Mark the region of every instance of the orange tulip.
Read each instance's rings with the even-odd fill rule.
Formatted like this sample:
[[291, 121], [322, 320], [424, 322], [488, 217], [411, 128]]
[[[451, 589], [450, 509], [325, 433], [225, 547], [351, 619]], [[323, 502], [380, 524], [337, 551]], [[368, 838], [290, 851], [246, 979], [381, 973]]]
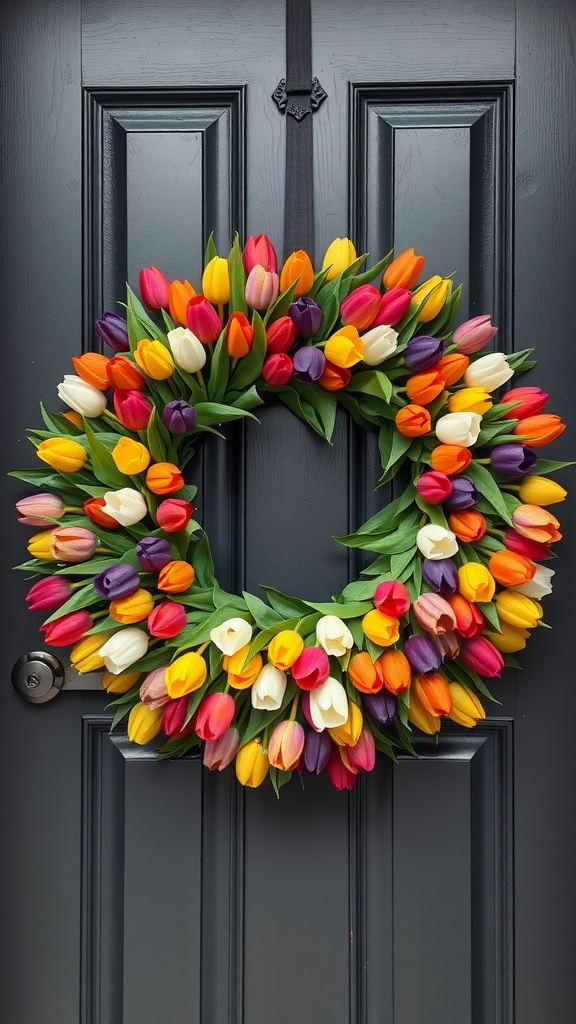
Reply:
[[312, 287], [314, 280], [314, 271], [309, 255], [303, 250], [296, 250], [288, 256], [282, 268], [280, 278], [280, 288], [281, 292], [286, 291], [293, 283], [297, 281], [294, 293], [296, 297], [307, 294]]
[[425, 257], [416, 255], [414, 248], [412, 247], [405, 250], [391, 261], [383, 273], [383, 284], [387, 290], [398, 287], [402, 287], [411, 290], [414, 286], [423, 268], [425, 261]]
[[474, 603], [467, 600], [460, 593], [455, 593], [451, 595], [447, 595], [446, 599], [453, 611], [456, 617], [456, 627], [455, 631], [462, 636], [469, 638], [475, 635], [483, 629], [484, 625], [484, 618], [481, 612]]
[[184, 485], [184, 480], [178, 467], [172, 463], [164, 462], [159, 462], [152, 465], [148, 470], [146, 476], [146, 485], [154, 494], [171, 494], [180, 490]]
[[407, 437], [417, 437], [422, 436], [430, 432], [431, 428], [431, 419], [429, 411], [425, 407], [414, 404], [409, 404], [400, 409], [395, 417], [396, 426], [400, 434]]
[[406, 388], [407, 395], [411, 402], [414, 402], [421, 406], [425, 406], [429, 404], [442, 393], [446, 384], [445, 378], [435, 370], [431, 369], [415, 374], [407, 381]]
[[383, 678], [384, 684], [387, 690], [396, 695], [405, 691], [409, 688], [411, 681], [411, 666], [406, 656], [401, 651], [395, 650], [391, 650], [383, 653], [378, 659], [377, 663]]
[[232, 655], [224, 655], [222, 659], [222, 667], [227, 673], [227, 679], [228, 685], [240, 690], [249, 688], [254, 682], [262, 668], [263, 664], [262, 656], [258, 653], [250, 660], [246, 666], [244, 664], [250, 648], [249, 643]]
[[359, 652], [351, 658], [348, 668], [348, 677], [355, 688], [361, 692], [368, 693], [375, 693], [382, 689], [384, 682], [379, 662], [380, 658], [374, 663], [367, 652]]
[[66, 418], [76, 426], [80, 428], [83, 426], [82, 418], [77, 412], [69, 410], [62, 413], [63, 417]]
[[444, 376], [447, 386], [450, 386], [458, 382], [464, 375], [470, 363], [469, 357], [459, 352], [455, 352], [443, 356], [432, 368]]
[[196, 292], [188, 280], [176, 280], [170, 283], [168, 298], [168, 303], [170, 315], [176, 325], [186, 326], [186, 310], [188, 303], [191, 298], [196, 296]]
[[119, 390], [128, 391], [135, 390], [142, 391], [146, 390], [147, 384], [145, 378], [137, 366], [129, 359], [120, 355], [118, 355], [107, 361], [107, 375], [109, 386]]
[[415, 695], [423, 708], [430, 716], [444, 716], [450, 714], [452, 703], [450, 691], [446, 679], [437, 671], [424, 674], [417, 675], [413, 681], [411, 695]]
[[78, 357], [73, 357], [72, 361], [78, 375], [87, 383], [99, 390], [106, 391], [110, 386], [107, 374], [107, 367], [109, 360], [106, 356], [95, 352], [87, 352]]
[[159, 572], [157, 583], [157, 588], [163, 592], [171, 594], [176, 593], [181, 593], [189, 589], [193, 582], [195, 577], [195, 569], [187, 562], [179, 560], [173, 560], [165, 565]]
[[344, 367], [340, 367], [333, 364], [327, 360], [324, 367], [322, 374], [317, 383], [326, 390], [331, 391], [336, 391], [346, 387], [351, 378], [351, 371]]
[[456, 475], [466, 469], [472, 460], [472, 455], [468, 448], [451, 444], [440, 444], [432, 450], [430, 460], [431, 468], [448, 476]]
[[423, 732], [429, 735], [433, 735], [439, 732], [441, 725], [440, 716], [429, 713], [424, 707], [420, 701], [414, 689], [410, 696], [410, 706], [408, 710], [408, 717], [410, 722]]
[[520, 419], [512, 430], [515, 435], [521, 435], [526, 444], [532, 447], [542, 446], [554, 440], [564, 431], [566, 426], [558, 415], [548, 414], [541, 414]]
[[526, 538], [540, 543], [547, 544], [560, 540], [562, 536], [558, 529], [559, 525], [558, 519], [545, 509], [539, 506], [525, 504], [517, 507], [512, 514], [512, 524], [517, 533]]
[[451, 513], [448, 518], [449, 528], [459, 539], [468, 543], [472, 543], [479, 540], [486, 532], [487, 525], [485, 519], [482, 514], [474, 510], [469, 509]]
[[506, 587], [512, 587], [521, 585], [532, 579], [536, 570], [536, 564], [526, 557], [511, 551], [504, 550], [497, 552], [491, 556], [488, 566], [491, 575], [501, 584]]
[[254, 335], [254, 329], [245, 314], [240, 311], [236, 311], [231, 314], [226, 331], [226, 344], [228, 355], [232, 358], [236, 359], [245, 357], [252, 347]]

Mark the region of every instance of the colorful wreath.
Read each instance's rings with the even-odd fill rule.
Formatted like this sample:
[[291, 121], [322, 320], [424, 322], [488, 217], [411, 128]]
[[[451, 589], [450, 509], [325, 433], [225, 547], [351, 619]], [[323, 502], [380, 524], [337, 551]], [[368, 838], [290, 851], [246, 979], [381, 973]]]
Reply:
[[[97, 333], [114, 352], [111, 358], [91, 351], [72, 359], [76, 374], [66, 374], [57, 394], [70, 410], [56, 414], [41, 407], [45, 428], [28, 431], [43, 466], [10, 474], [42, 491], [16, 502], [21, 523], [40, 528], [27, 543], [31, 559], [16, 567], [40, 576], [26, 596], [30, 610], [50, 613], [40, 627], [47, 646], [71, 646], [70, 661], [80, 674], [103, 670], [103, 687], [114, 696], [113, 728], [127, 718], [128, 739], [138, 744], [154, 743], [158, 757], [182, 756], [198, 746], [209, 770], [234, 764], [239, 783], [256, 788], [269, 776], [276, 792], [292, 774], [327, 774], [337, 789], [352, 788], [359, 772], [372, 770], [377, 750], [394, 759], [401, 748], [412, 752], [411, 726], [437, 738], [443, 717], [470, 728], [486, 716], [480, 697], [492, 699], [485, 680], [498, 677], [543, 618], [540, 598], [551, 592], [550, 545], [560, 539], [558, 520], [544, 507], [563, 500], [567, 492], [546, 475], [569, 464], [540, 458], [536, 450], [564, 431], [560, 416], [542, 412], [549, 396], [536, 386], [516, 387], [496, 397], [503, 385], [535, 365], [529, 349], [513, 354], [480, 354], [497, 333], [489, 315], [476, 316], [452, 330], [462, 291], [447, 277], [433, 276], [417, 287], [425, 260], [411, 248], [364, 271], [350, 239], [335, 239], [317, 271], [305, 251], [292, 252], [280, 270], [269, 238], [250, 236], [242, 249], [238, 235], [225, 259], [209, 239], [199, 295], [187, 280], [170, 281], [154, 266], [140, 271], [141, 302], [128, 286], [125, 318], [108, 311], [96, 322]], [[402, 494], [339, 543], [374, 553], [374, 561], [327, 603], [310, 602], [263, 586], [266, 598], [226, 593], [215, 578], [207, 534], [193, 518], [195, 490], [182, 475], [202, 434], [251, 413], [271, 395], [279, 399], [323, 438], [330, 439], [339, 403], [364, 430], [378, 430], [382, 471], [378, 486], [389, 482], [405, 464], [411, 478]]]

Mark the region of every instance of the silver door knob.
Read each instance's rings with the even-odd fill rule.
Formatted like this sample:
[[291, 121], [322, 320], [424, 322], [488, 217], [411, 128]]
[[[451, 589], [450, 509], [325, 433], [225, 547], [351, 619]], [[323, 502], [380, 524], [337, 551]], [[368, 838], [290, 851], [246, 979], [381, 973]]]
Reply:
[[42, 703], [53, 699], [60, 691], [64, 683], [64, 670], [62, 665], [56, 657], [46, 652], [36, 652], [28, 653], [19, 658], [13, 667], [11, 677], [14, 688], [21, 698], [32, 703]]

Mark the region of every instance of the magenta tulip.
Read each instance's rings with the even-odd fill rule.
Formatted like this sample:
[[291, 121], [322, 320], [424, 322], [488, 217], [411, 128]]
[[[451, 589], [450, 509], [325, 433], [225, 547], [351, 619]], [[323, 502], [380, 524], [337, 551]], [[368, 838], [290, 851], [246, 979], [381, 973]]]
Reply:
[[422, 500], [429, 504], [437, 504], [442, 502], [451, 494], [453, 486], [451, 481], [448, 476], [441, 472], [433, 470], [423, 473], [416, 482], [416, 488]]
[[318, 687], [328, 679], [330, 672], [329, 660], [325, 651], [318, 647], [309, 647], [304, 649], [302, 653], [296, 660], [290, 670], [293, 677], [299, 687], [304, 690], [312, 690]]
[[363, 331], [372, 326], [379, 310], [382, 296], [378, 289], [368, 283], [353, 290], [342, 302], [340, 308], [340, 316], [343, 324], [356, 327], [358, 331]]
[[158, 604], [147, 617], [147, 625], [150, 635], [166, 639], [174, 637], [181, 633], [187, 623], [186, 610], [183, 605], [170, 600], [166, 600]]
[[72, 593], [70, 582], [63, 577], [57, 576], [51, 576], [44, 578], [33, 585], [26, 596], [28, 607], [31, 611], [54, 611], [68, 600]]
[[87, 611], [84, 610], [70, 613], [40, 626], [40, 630], [44, 633], [45, 643], [52, 646], [65, 646], [72, 645], [79, 641], [92, 626], [92, 619]]
[[195, 296], [189, 300], [186, 310], [186, 327], [204, 344], [210, 344], [216, 341], [222, 330], [223, 325], [219, 315], [207, 299], [203, 296]]
[[195, 717], [195, 732], [202, 740], [211, 741], [217, 740], [229, 730], [235, 714], [235, 703], [233, 697], [228, 693], [219, 692], [210, 694], [201, 701]]
[[355, 785], [357, 774], [346, 768], [341, 759], [338, 749], [334, 744], [327, 762], [326, 769], [330, 781], [335, 788], [341, 791], [345, 789], [351, 790]]
[[488, 678], [499, 677], [504, 666], [504, 660], [500, 652], [487, 638], [478, 635], [473, 637], [461, 639], [460, 656], [463, 663], [473, 671]]
[[193, 718], [185, 724], [188, 711], [189, 697], [187, 695], [182, 697], [170, 700], [164, 707], [161, 725], [162, 731], [168, 736], [175, 738], [180, 738], [195, 732]]
[[113, 402], [116, 415], [124, 427], [135, 432], [146, 429], [153, 409], [151, 402], [138, 390], [132, 390], [128, 391], [116, 389], [113, 394]]
[[503, 394], [500, 402], [505, 403], [514, 402], [519, 404], [504, 414], [504, 418], [513, 419], [523, 419], [540, 413], [544, 408], [550, 395], [537, 387], [524, 386], [515, 388]]
[[142, 300], [145, 306], [153, 311], [157, 311], [163, 308], [167, 309], [169, 296], [170, 284], [167, 278], [154, 266], [148, 268], [144, 268], [140, 271], [139, 280], [139, 284]]
[[393, 326], [403, 319], [409, 308], [412, 297], [411, 292], [407, 289], [398, 287], [384, 293], [381, 298], [377, 314], [372, 326], [388, 325]]

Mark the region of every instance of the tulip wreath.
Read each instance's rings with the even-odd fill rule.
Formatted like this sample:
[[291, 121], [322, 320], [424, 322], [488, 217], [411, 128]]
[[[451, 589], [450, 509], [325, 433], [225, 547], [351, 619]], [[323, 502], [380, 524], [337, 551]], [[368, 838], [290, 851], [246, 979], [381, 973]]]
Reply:
[[[560, 538], [558, 519], [546, 509], [567, 493], [547, 475], [569, 464], [541, 458], [538, 450], [565, 429], [558, 415], [542, 412], [549, 396], [535, 386], [502, 388], [534, 365], [530, 349], [510, 355], [482, 352], [497, 333], [489, 315], [478, 315], [452, 330], [462, 290], [436, 274], [418, 286], [425, 260], [411, 248], [364, 270], [350, 239], [335, 239], [317, 270], [304, 250], [292, 253], [280, 269], [271, 240], [262, 234], [234, 244], [223, 258], [209, 239], [199, 295], [187, 280], [170, 282], [155, 266], [140, 271], [140, 299], [128, 287], [124, 317], [108, 311], [96, 323], [97, 332], [113, 351], [111, 358], [91, 351], [77, 357], [57, 391], [68, 411], [41, 410], [45, 428], [28, 431], [42, 466], [11, 474], [39, 491], [16, 502], [20, 521], [38, 529], [27, 543], [31, 559], [17, 567], [40, 577], [27, 594], [29, 608], [48, 615], [40, 627], [47, 645], [71, 647], [70, 660], [79, 673], [103, 670], [103, 686], [113, 697], [113, 728], [127, 718], [128, 737], [137, 744], [153, 742], [159, 757], [180, 756], [198, 747], [209, 770], [233, 764], [240, 784], [257, 787], [269, 776], [277, 793], [292, 773], [327, 774], [337, 789], [352, 788], [359, 773], [373, 769], [377, 749], [394, 759], [401, 748], [412, 752], [412, 726], [435, 737], [445, 716], [468, 728], [486, 716], [481, 697], [492, 699], [485, 680], [499, 676], [543, 619], [540, 598], [551, 591], [550, 546]], [[383, 485], [405, 465], [411, 470], [405, 491], [339, 543], [372, 552], [376, 557], [357, 579], [323, 604], [263, 588], [266, 597], [225, 593], [216, 580], [206, 533], [193, 518], [195, 490], [182, 475], [202, 433], [247, 415], [270, 396], [276, 396], [323, 438], [330, 439], [339, 403], [363, 429], [378, 431]]]

